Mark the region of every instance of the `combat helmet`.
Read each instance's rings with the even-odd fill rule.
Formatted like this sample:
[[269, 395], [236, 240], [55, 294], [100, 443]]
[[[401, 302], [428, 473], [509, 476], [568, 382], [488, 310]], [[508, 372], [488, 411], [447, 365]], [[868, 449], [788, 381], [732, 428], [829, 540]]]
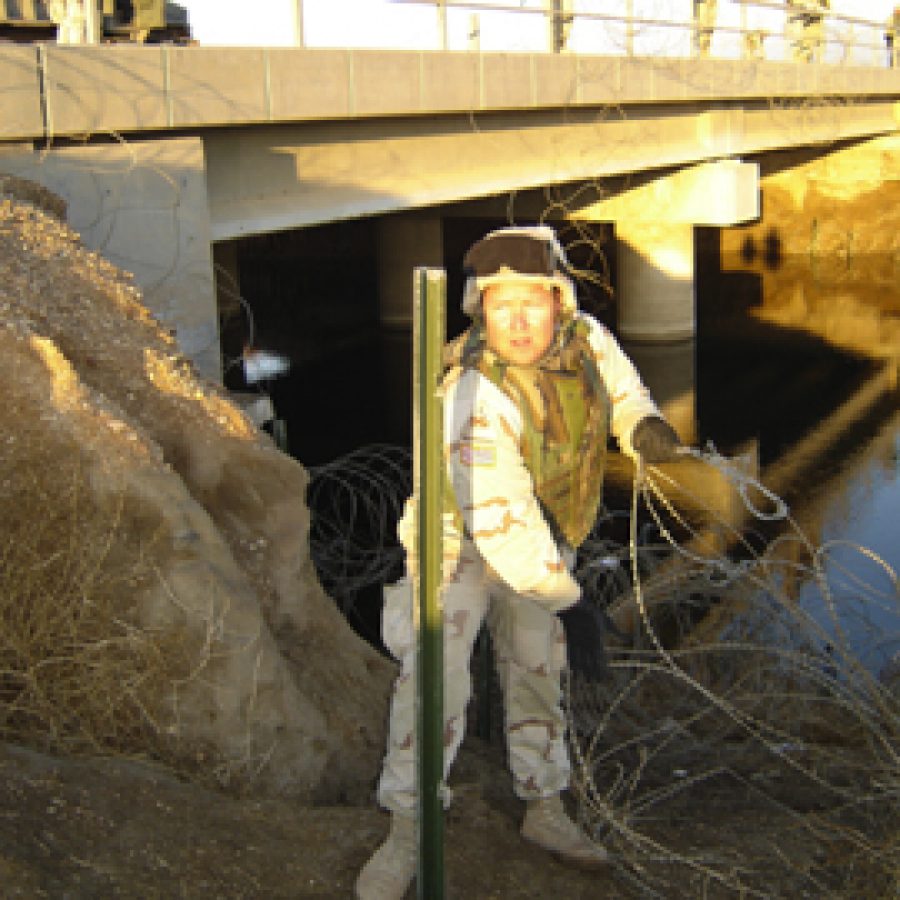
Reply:
[[462, 303], [463, 312], [474, 318], [480, 316], [482, 291], [491, 284], [515, 280], [558, 288], [562, 315], [572, 317], [577, 309], [575, 285], [569, 276], [570, 264], [553, 228], [546, 225], [504, 227], [491, 232], [471, 246], [463, 260], [465, 278]]

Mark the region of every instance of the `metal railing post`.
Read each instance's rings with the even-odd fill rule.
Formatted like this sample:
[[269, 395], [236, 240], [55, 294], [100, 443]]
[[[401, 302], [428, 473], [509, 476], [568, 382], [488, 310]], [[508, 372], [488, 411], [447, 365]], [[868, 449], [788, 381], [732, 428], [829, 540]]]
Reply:
[[438, 39], [439, 49], [444, 51], [448, 50], [448, 36], [447, 13], [447, 5], [446, 0], [438, 0], [437, 4], [438, 26]]
[[626, 7], [626, 21], [625, 25], [626, 55], [630, 57], [634, 55], [634, 32], [633, 21], [634, 15], [633, 4], [633, 0], [627, 0]]
[[481, 28], [480, 15], [477, 13], [471, 13], [469, 17], [469, 24], [467, 48], [469, 52], [480, 52], [481, 34]]
[[[434, 7], [438, 13], [440, 47], [447, 48], [446, 18], [448, 9], [476, 11], [473, 17], [488, 12], [527, 16], [541, 16], [546, 22], [546, 49], [550, 52], [560, 52], [567, 49], [570, 31], [576, 21], [587, 23], [605, 23], [623, 34], [623, 53], [628, 56], [634, 56], [636, 40], [643, 29], [664, 29], [689, 35], [693, 44], [692, 55], [706, 56], [714, 34], [740, 37], [744, 59], [762, 59], [766, 57], [766, 45], [772, 38], [781, 37], [785, 42], [787, 54], [799, 62], [824, 62], [830, 45], [843, 44], [855, 53], [864, 48], [879, 53], [874, 64], [884, 66], [885, 41], [889, 42], [899, 26], [896, 19], [887, 23], [831, 11], [826, 0], [728, 0], [740, 8], [740, 25], [717, 21], [715, 14], [719, 0], [692, 0], [693, 19], [673, 18], [663, 9], [635, 14], [635, 0], [625, 0], [624, 12], [576, 10], [574, 0], [546, 0], [530, 5], [513, 5], [520, 0], [387, 0], [398, 5], [421, 5]], [[747, 7], [780, 12], [784, 17], [782, 25], [773, 24], [773, 29], [749, 26]], [[480, 51], [476, 18], [470, 18], [468, 46], [470, 50]], [[888, 65], [897, 62], [898, 46], [896, 40], [888, 55]], [[857, 39], [860, 28], [865, 34], [874, 29], [878, 39]]]
[[573, 20], [573, 13], [571, 0], [545, 0], [547, 23], [547, 43], [549, 52], [559, 54], [566, 49]]
[[88, 0], [84, 3], [85, 43], [95, 45], [100, 43], [102, 31], [102, 10], [98, 8], [98, 4], [97, 0]]
[[444, 900], [443, 821], [443, 769], [444, 765], [443, 714], [443, 634], [441, 590], [442, 569], [443, 455], [443, 415], [440, 385], [445, 327], [446, 274], [441, 268], [415, 268], [414, 278], [413, 377], [414, 486], [417, 514], [416, 530], [417, 574], [415, 587], [418, 640], [417, 667], [417, 720], [418, 850], [417, 890], [419, 899]]
[[294, 42], [295, 46], [304, 47], [304, 0], [294, 0]]

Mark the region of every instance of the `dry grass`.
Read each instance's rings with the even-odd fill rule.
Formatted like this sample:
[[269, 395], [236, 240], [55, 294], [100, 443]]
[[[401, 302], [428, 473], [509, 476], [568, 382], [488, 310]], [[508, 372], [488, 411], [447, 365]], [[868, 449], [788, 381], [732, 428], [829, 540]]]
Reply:
[[[669, 577], [645, 582], [657, 596], [643, 595], [638, 565], [633, 572], [643, 631], [630, 645], [613, 648], [608, 679], [600, 685], [571, 681], [569, 695], [581, 814], [586, 824], [616, 849], [624, 878], [647, 897], [794, 897], [887, 898], [900, 892], [900, 683], [873, 675], [846, 634], [847, 610], [860, 600], [900, 616], [897, 575], [886, 568], [869, 582], [852, 579], [842, 567], [826, 569], [823, 548], [812, 547], [792, 522], [787, 536], [740, 560], [688, 560]], [[809, 579], [818, 589], [817, 616], [797, 600], [796, 585]], [[634, 547], [637, 556], [659, 558], [654, 548]], [[871, 634], [872, 642], [896, 639], [897, 634]], [[666, 617], [660, 609], [679, 610]]]
[[[183, 754], [167, 731], [168, 712], [160, 706], [174, 682], [185, 677], [196, 664], [200, 642], [183, 629], [150, 630], [139, 623], [136, 598], [156, 580], [157, 553], [167, 545], [166, 536], [150, 523], [137, 521], [140, 515], [120, 494], [101, 506], [87, 483], [85, 473], [77, 460], [61, 466], [57, 455], [55, 469], [26, 468], [5, 478], [4, 510], [6, 525], [0, 544], [0, 737], [55, 752], [83, 752], [152, 756], [176, 763]], [[33, 448], [38, 459], [48, 456], [46, 446]]]

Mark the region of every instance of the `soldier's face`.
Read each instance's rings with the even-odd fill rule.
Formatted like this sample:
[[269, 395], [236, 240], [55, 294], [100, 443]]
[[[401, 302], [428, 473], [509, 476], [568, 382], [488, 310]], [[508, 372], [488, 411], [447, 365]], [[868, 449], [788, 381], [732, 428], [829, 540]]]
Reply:
[[542, 285], [512, 282], [506, 283], [502, 282], [487, 287], [482, 294], [482, 298], [487, 344], [498, 355], [514, 365], [526, 366], [535, 363], [546, 352], [553, 340], [558, 303], [555, 291], [550, 287]]

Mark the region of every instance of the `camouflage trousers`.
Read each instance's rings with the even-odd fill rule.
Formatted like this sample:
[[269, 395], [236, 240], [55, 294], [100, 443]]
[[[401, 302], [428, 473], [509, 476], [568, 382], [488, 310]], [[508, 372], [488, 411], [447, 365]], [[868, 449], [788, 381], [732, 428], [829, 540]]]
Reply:
[[[482, 621], [486, 621], [492, 636], [496, 665], [504, 697], [508, 757], [517, 795], [525, 800], [554, 795], [569, 785], [570, 767], [565, 738], [566, 720], [561, 704], [561, 673], [566, 663], [565, 637], [559, 618], [535, 601], [517, 594], [491, 574], [471, 541], [464, 540], [455, 572], [443, 589], [444, 667], [444, 780], [463, 739], [466, 707], [471, 694], [470, 658]], [[387, 750], [378, 789], [378, 804], [391, 811], [409, 811], [416, 806], [415, 732], [416, 728], [416, 638], [412, 615], [412, 583], [408, 578], [386, 588], [381, 632], [386, 646], [402, 665], [392, 696]]]

